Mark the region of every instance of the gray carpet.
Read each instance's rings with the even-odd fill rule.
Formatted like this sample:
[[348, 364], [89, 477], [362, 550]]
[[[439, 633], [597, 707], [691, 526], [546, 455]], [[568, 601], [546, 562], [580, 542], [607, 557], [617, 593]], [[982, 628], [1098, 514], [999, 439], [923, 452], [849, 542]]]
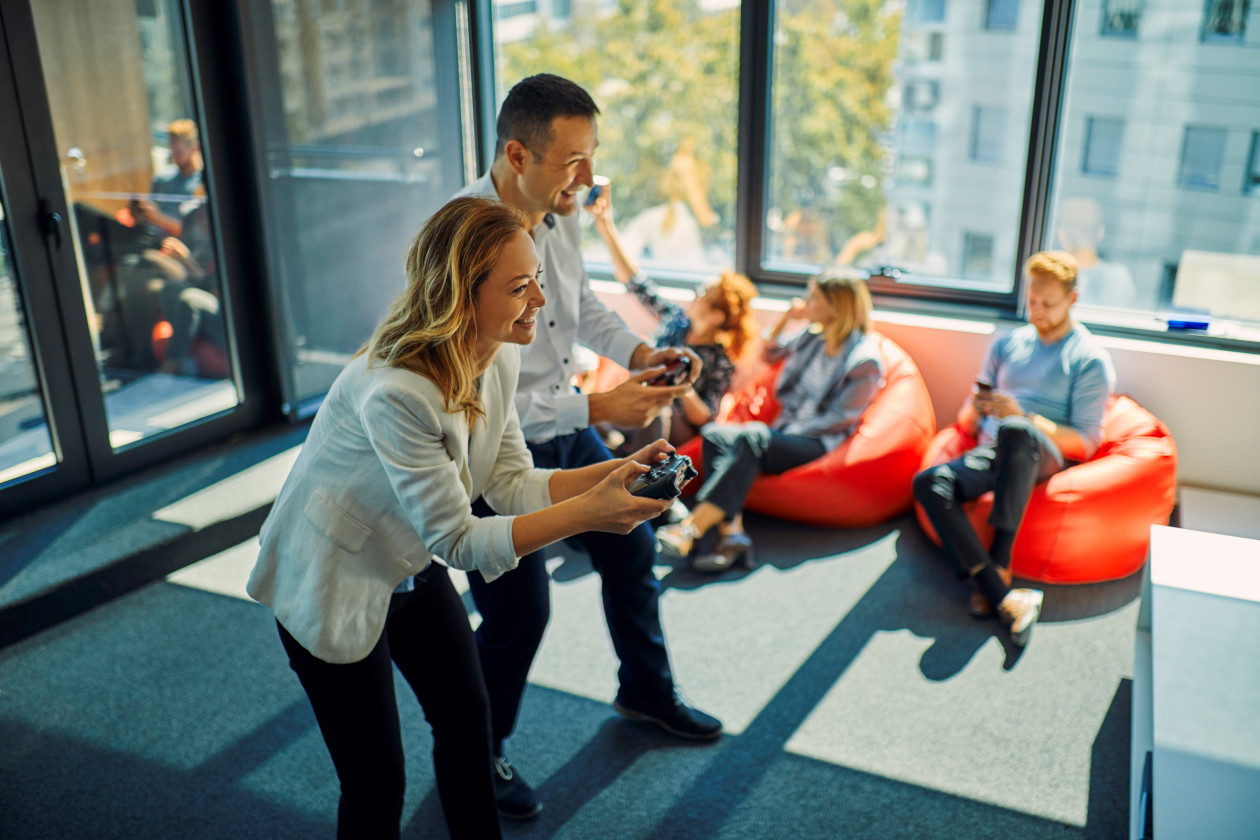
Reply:
[[[616, 670], [599, 606], [598, 581], [580, 555], [553, 560], [553, 616], [508, 754], [547, 802], [538, 820], [504, 826], [511, 838], [1112, 838], [1127, 834], [1130, 684], [1138, 585], [1136, 578], [1085, 587], [1047, 587], [1045, 618], [1022, 656], [997, 638], [995, 624], [966, 616], [966, 594], [908, 516], [877, 528], [837, 533], [753, 517], [749, 523], [764, 565], [714, 578], [662, 566], [663, 614], [677, 677], [692, 702], [723, 717], [729, 732], [718, 744], [689, 745], [610, 713]], [[332, 837], [337, 782], [304, 697], [285, 661], [269, 613], [255, 603], [160, 581], [0, 651], [0, 838], [121, 838]], [[445, 837], [433, 785], [429, 735], [416, 703], [399, 682], [409, 779], [404, 838]]]

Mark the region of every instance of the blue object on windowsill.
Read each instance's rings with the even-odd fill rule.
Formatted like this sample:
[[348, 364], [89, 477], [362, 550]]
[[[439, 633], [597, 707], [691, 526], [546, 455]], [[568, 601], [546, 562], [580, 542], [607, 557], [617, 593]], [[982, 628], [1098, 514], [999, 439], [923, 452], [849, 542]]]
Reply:
[[1205, 331], [1209, 329], [1211, 324], [1209, 311], [1205, 309], [1184, 308], [1176, 307], [1164, 314], [1167, 330], [1172, 331], [1201, 330]]
[[1180, 331], [1185, 330], [1207, 330], [1210, 326], [1210, 321], [1203, 319], [1170, 319], [1167, 320], [1167, 329]]

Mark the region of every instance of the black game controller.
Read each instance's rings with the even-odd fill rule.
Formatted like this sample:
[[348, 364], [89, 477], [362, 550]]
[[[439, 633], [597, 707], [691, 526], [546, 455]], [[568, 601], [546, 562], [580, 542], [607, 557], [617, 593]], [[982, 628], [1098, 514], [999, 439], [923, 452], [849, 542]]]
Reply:
[[638, 477], [628, 491], [633, 495], [657, 499], [670, 499], [678, 497], [687, 483], [698, 474], [689, 457], [675, 453], [655, 465], [646, 473]]
[[664, 372], [647, 384], [651, 386], [675, 386], [686, 382], [691, 370], [691, 359], [687, 356], [682, 356], [667, 364]]

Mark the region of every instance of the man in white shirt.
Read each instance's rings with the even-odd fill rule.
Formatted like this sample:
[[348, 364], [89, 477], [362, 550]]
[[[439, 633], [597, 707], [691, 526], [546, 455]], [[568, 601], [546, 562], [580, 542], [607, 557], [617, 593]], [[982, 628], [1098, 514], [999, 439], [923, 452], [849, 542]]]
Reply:
[[[580, 257], [579, 195], [592, 185], [592, 161], [597, 145], [596, 105], [583, 88], [555, 75], [543, 74], [522, 80], [508, 93], [498, 117], [496, 155], [490, 171], [459, 194], [495, 197], [527, 214], [543, 268], [540, 282], [549, 302], [538, 318], [536, 340], [524, 349], [516, 401], [523, 431], [537, 467], [578, 467], [613, 457], [591, 427], [598, 421], [641, 428], [690, 386], [654, 387], [645, 384], [661, 372], [661, 365], [685, 355], [692, 358], [692, 380], [699, 373], [700, 360], [687, 348], [651, 348], [595, 297]], [[721, 735], [721, 721], [687, 705], [675, 690], [659, 616], [659, 584], [651, 570], [657, 557], [652, 529], [644, 523], [626, 535], [588, 533], [578, 536], [601, 579], [605, 616], [620, 666], [615, 710], [630, 719], [647, 720], [680, 737], [705, 741]], [[503, 743], [513, 730], [528, 673], [549, 618], [549, 580], [542, 551], [521, 558], [517, 570], [488, 584], [476, 573], [469, 575], [471, 591], [483, 621], [476, 635], [490, 699], [496, 756], [496, 794], [501, 815], [526, 820], [541, 811], [541, 802], [504, 757]], [[572, 348], [580, 343], [638, 373], [612, 391], [587, 395], [576, 393], [572, 386], [577, 360]], [[490, 510], [478, 499], [473, 509], [484, 516]]]

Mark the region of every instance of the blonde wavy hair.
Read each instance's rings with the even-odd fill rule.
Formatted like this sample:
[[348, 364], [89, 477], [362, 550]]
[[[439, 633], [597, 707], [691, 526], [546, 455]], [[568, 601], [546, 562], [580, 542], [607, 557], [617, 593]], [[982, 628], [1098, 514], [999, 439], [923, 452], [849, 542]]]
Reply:
[[444, 395], [447, 412], [464, 412], [470, 429], [485, 413], [478, 395], [477, 379], [481, 372], [474, 351], [477, 335], [475, 320], [478, 290], [494, 267], [505, 245], [520, 231], [529, 232], [524, 214], [498, 201], [475, 197], [456, 198], [437, 211], [410, 242], [406, 260], [407, 288], [397, 298], [360, 353], [369, 355], [369, 363], [380, 363], [412, 371], [433, 381]]
[[812, 281], [835, 310], [835, 317], [829, 322], [822, 325], [822, 331], [830, 342], [837, 345], [845, 341], [854, 330], [865, 334], [868, 330], [873, 306], [868, 288], [862, 275], [855, 270], [847, 267], [836, 267], [819, 274]]

